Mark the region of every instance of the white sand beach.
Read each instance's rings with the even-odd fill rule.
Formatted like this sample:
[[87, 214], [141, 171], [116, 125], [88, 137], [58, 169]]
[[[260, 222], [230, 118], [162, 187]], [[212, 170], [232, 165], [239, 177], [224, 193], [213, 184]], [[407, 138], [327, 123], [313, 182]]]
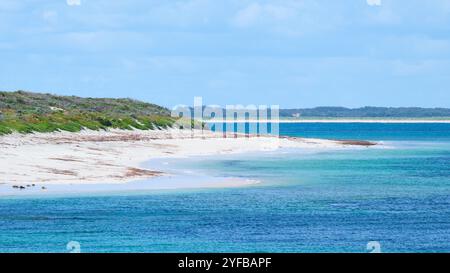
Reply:
[[[102, 131], [91, 131], [87, 130], [77, 133], [64, 132], [25, 134], [16, 133], [0, 137], [0, 184], [11, 187], [12, 185], [23, 186], [33, 184], [37, 186], [44, 185], [69, 185], [118, 184], [155, 177], [170, 175], [157, 169], [143, 167], [144, 163], [151, 159], [162, 158], [184, 158], [192, 156], [202, 156], [267, 151], [272, 151], [281, 148], [327, 149], [348, 147], [350, 145], [361, 145], [361, 143], [341, 142], [329, 140], [289, 138], [268, 137], [234, 138], [225, 138], [221, 135], [208, 131], [201, 133], [197, 130], [194, 137], [189, 130], [172, 130], [135, 131], [116, 130]], [[230, 180], [230, 185], [238, 186], [239, 182], [235, 180]], [[220, 181], [220, 186], [227, 186], [226, 182]], [[248, 180], [241, 183], [250, 183]]]

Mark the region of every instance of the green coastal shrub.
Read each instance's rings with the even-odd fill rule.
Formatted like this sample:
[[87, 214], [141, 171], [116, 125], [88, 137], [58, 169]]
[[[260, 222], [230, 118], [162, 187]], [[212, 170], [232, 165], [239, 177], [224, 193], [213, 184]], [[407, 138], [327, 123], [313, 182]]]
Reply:
[[153, 130], [159, 128], [166, 128], [171, 127], [174, 123], [174, 119], [169, 116], [169, 111], [165, 108], [155, 105], [128, 99], [101, 99], [57, 96], [48, 94], [42, 94], [19, 91], [20, 92], [0, 92], [0, 135], [9, 134], [13, 132], [18, 132], [23, 133], [64, 131], [77, 132], [85, 128], [92, 130], [102, 130], [110, 128], [129, 130], [135, 129], [146, 130]]

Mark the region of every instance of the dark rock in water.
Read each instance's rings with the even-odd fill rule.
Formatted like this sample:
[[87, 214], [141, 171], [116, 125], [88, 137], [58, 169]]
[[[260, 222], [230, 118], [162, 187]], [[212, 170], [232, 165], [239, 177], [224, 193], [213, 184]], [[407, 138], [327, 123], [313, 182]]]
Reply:
[[[361, 140], [348, 140], [330, 139], [326, 139], [335, 143], [343, 145], [358, 146], [366, 146], [366, 147], [378, 145], [378, 143], [369, 141]], [[306, 141], [309, 139], [307, 138], [303, 138], [284, 136], [280, 136], [281, 139], [288, 139], [294, 141]]]
[[32, 187], [35, 187], [37, 185], [33, 184], [32, 183]]
[[16, 185], [13, 185], [12, 188], [17, 189], [20, 187]]
[[24, 190], [22, 189], [27, 189], [23, 186], [20, 186], [19, 189]]
[[42, 190], [46, 190], [47, 188], [43, 186], [44, 187], [41, 187]]
[[341, 144], [346, 145], [363, 146], [374, 146], [378, 144], [373, 142], [368, 141], [356, 140], [339, 140], [338, 142]]

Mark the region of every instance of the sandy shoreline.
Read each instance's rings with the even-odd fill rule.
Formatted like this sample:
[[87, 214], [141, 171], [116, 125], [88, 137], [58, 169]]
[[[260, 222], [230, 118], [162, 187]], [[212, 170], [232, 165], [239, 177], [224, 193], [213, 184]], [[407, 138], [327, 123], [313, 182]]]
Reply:
[[[76, 185], [117, 184], [170, 175], [155, 169], [143, 167], [143, 163], [151, 159], [162, 158], [184, 158], [192, 156], [207, 156], [225, 154], [271, 151], [281, 148], [323, 149], [340, 148], [356, 145], [364, 145], [368, 143], [340, 142], [329, 140], [265, 137], [241, 138], [224, 138], [218, 134], [207, 131], [201, 135], [197, 130], [193, 138], [190, 131], [178, 130], [165, 130], [143, 131], [138, 130], [130, 131], [117, 130], [103, 131], [83, 131], [78, 133], [60, 132], [53, 133], [15, 134], [0, 136], [0, 184], [10, 187], [14, 185], [26, 187], [33, 184], [39, 188], [43, 185]], [[234, 187], [240, 184], [236, 181], [229, 181]], [[220, 186], [227, 186], [226, 181], [221, 181]]]

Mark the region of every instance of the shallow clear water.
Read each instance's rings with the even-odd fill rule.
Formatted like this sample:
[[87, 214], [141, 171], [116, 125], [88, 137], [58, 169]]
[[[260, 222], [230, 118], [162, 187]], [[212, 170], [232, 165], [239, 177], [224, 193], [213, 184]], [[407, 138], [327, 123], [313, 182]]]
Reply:
[[0, 198], [0, 252], [65, 252], [67, 241], [79, 241], [83, 252], [314, 252], [365, 252], [368, 241], [379, 241], [384, 252], [450, 252], [450, 124], [282, 124], [280, 130], [283, 135], [318, 137], [337, 139], [364, 139], [384, 141], [384, 148], [327, 151], [316, 153], [292, 150], [242, 156], [228, 156], [220, 159], [204, 158], [186, 160], [178, 163], [178, 167], [214, 176], [256, 178], [262, 181], [260, 185], [236, 189], [201, 190], [129, 193], [111, 195], [57, 198]]

